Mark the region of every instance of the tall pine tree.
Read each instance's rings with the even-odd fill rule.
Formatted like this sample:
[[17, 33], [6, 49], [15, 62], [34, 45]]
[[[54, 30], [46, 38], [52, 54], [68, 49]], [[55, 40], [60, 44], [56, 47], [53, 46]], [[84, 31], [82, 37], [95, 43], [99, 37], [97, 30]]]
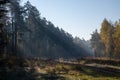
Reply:
[[112, 58], [113, 54], [113, 35], [114, 29], [111, 23], [109, 23], [107, 19], [104, 19], [101, 26], [100, 35], [101, 39], [105, 46], [105, 51], [104, 52], [106, 55], [106, 57]]

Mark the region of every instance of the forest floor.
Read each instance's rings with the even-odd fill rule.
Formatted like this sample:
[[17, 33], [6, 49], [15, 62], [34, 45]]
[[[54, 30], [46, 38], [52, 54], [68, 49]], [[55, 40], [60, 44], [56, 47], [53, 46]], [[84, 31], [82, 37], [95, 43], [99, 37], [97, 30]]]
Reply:
[[[83, 59], [72, 61], [74, 60], [61, 60], [63, 61], [47, 59], [46, 60], [38, 59], [12, 59], [8, 59], [6, 60], [0, 60], [0, 62], [7, 61], [4, 64], [4, 66], [0, 66], [0, 80], [120, 80], [120, 66], [119, 61], [113, 61], [115, 60], [109, 61], [111, 60], [102, 60], [94, 59], [96, 60], [90, 59]], [[2, 62], [1, 64], [3, 64]]]
[[120, 80], [120, 70], [119, 65], [113, 65], [108, 63], [107, 65], [107, 63], [105, 64], [106, 63], [103, 64], [92, 62], [88, 64], [89, 63], [85, 63], [86, 59], [85, 61], [83, 60], [74, 62], [70, 61], [64, 61], [60, 62], [58, 61], [48, 60], [46, 61], [41, 61], [38, 63], [35, 64], [38, 65], [34, 67], [35, 71], [35, 73], [33, 73], [34, 77], [38, 78], [36, 79], [39, 80]]

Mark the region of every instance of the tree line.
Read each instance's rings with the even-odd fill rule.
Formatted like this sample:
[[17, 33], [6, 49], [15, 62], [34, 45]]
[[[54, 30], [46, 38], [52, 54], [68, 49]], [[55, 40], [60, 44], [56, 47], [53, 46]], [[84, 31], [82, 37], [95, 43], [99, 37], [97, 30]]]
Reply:
[[[88, 42], [87, 41], [81, 42], [84, 44], [78, 44], [75, 39], [72, 35], [65, 31], [61, 28], [55, 26], [52, 22], [47, 20], [45, 17], [41, 17], [41, 13], [38, 11], [36, 7], [32, 5], [29, 1], [27, 2], [22, 6], [20, 4], [20, 0], [7, 0], [10, 1], [6, 4], [4, 6], [8, 9], [6, 14], [8, 18], [7, 19], [5, 24], [4, 25], [5, 31], [1, 32], [7, 34], [2, 36], [5, 36], [0, 38], [1, 40], [6, 42], [4, 49], [5, 49], [4, 52], [0, 52], [3, 54], [5, 53], [7, 55], [13, 54], [24, 57], [38, 57], [57, 58], [62, 57], [67, 58], [71, 58], [76, 57], [74, 58], [86, 56], [90, 55], [88, 51], [85, 48], [84, 42]], [[3, 44], [2, 42], [0, 46], [1, 48]], [[2, 39], [5, 37], [6, 37], [6, 39]], [[0, 49], [4, 50], [2, 48]], [[7, 15], [8, 14], [10, 15]]]
[[23, 13], [21, 14], [23, 15], [24, 27], [26, 27], [26, 31], [22, 31], [22, 32], [24, 35], [22, 37], [22, 45], [19, 47], [23, 50], [20, 51], [24, 51], [21, 53], [25, 53], [22, 55], [29, 56], [35, 56], [52, 58], [57, 58], [61, 57], [68, 58], [77, 57], [81, 57], [90, 55], [88, 51], [84, 50], [86, 49], [82, 47], [75, 43], [74, 40], [73, 36], [69, 33], [65, 31], [61, 28], [55, 26], [52, 22], [47, 20], [45, 17], [41, 17], [41, 15], [39, 11], [38, 11], [36, 7], [34, 7], [29, 1], [25, 3], [25, 4], [22, 8]]
[[92, 36], [91, 39], [91, 43], [92, 47], [94, 50], [95, 55], [96, 57], [100, 57], [115, 58], [120, 58], [120, 20], [116, 21], [114, 24], [109, 21], [106, 19], [104, 19], [101, 25], [101, 28], [99, 33], [96, 29], [91, 36]]

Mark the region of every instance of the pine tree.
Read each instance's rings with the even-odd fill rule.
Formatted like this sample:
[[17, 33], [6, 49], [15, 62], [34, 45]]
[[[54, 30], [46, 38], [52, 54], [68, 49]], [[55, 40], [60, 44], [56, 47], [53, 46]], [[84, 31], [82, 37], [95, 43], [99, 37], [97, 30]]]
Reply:
[[112, 58], [113, 54], [113, 35], [114, 29], [111, 23], [108, 22], [107, 19], [104, 19], [101, 26], [100, 35], [101, 39], [105, 46], [105, 50], [104, 53], [105, 53], [107, 57]]
[[101, 43], [101, 39], [99, 33], [98, 34], [97, 30], [95, 30], [92, 35], [91, 42], [92, 47], [94, 51], [95, 57], [101, 57], [105, 54], [103, 54], [104, 48], [104, 46], [102, 42]]

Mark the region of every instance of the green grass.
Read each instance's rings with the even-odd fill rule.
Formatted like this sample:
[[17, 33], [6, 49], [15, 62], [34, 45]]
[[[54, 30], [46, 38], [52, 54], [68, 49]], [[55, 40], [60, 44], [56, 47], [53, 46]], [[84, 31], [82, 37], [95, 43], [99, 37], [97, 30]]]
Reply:
[[[95, 71], [84, 67], [72, 65], [58, 64], [53, 64], [55, 65], [51, 64], [53, 65], [49, 64], [46, 64], [45, 68], [41, 69], [41, 70], [45, 71], [43, 70], [47, 70], [45, 75], [42, 75], [43, 76], [41, 77], [46, 76], [43, 78], [47, 77], [48, 79], [46, 80], [48, 80], [57, 76], [59, 78], [56, 80], [120, 80], [120, 77], [113, 76], [108, 74]], [[60, 78], [63, 77], [62, 79], [59, 79], [60, 76]], [[41, 75], [37, 75], [40, 77]], [[45, 63], [44, 64], [45, 66]]]
[[[36, 60], [32, 59], [34, 60], [22, 60], [21, 62], [21, 59], [17, 59], [17, 57], [15, 60], [14, 56], [12, 59], [6, 59], [4, 60], [0, 59], [1, 65], [5, 65], [7, 67], [6, 70], [9, 69], [6, 73], [6, 71], [2, 71], [0, 76], [0, 80], [7, 80], [14, 78], [16, 78], [12, 80], [20, 80], [20, 79], [22, 80], [22, 78], [26, 78], [26, 80], [28, 79], [31, 80], [120, 80], [120, 76], [114, 76], [106, 73], [98, 72], [96, 70], [88, 68], [83, 66], [77, 65], [72, 64], [72, 65], [69, 64], [57, 63], [53, 61], [54, 62]], [[24, 67], [26, 63], [31, 69], [29, 71], [25, 71], [24, 68]], [[18, 65], [22, 70], [20, 70], [16, 72]], [[84, 60], [83, 59], [82, 64], [84, 64]], [[8, 63], [4, 63], [4, 61], [6, 62]], [[23, 64], [24, 61], [25, 64]], [[16, 67], [14, 67], [15, 65]], [[15, 68], [16, 70], [14, 70]]]
[[84, 73], [83, 71], [79, 72], [81, 71], [70, 71], [66, 74], [61, 75], [67, 79], [65, 80], [120, 80], [120, 77], [109, 76], [109, 75], [103, 73], [103, 74], [98, 72], [92, 71], [93, 70], [82, 68], [84, 69]]

